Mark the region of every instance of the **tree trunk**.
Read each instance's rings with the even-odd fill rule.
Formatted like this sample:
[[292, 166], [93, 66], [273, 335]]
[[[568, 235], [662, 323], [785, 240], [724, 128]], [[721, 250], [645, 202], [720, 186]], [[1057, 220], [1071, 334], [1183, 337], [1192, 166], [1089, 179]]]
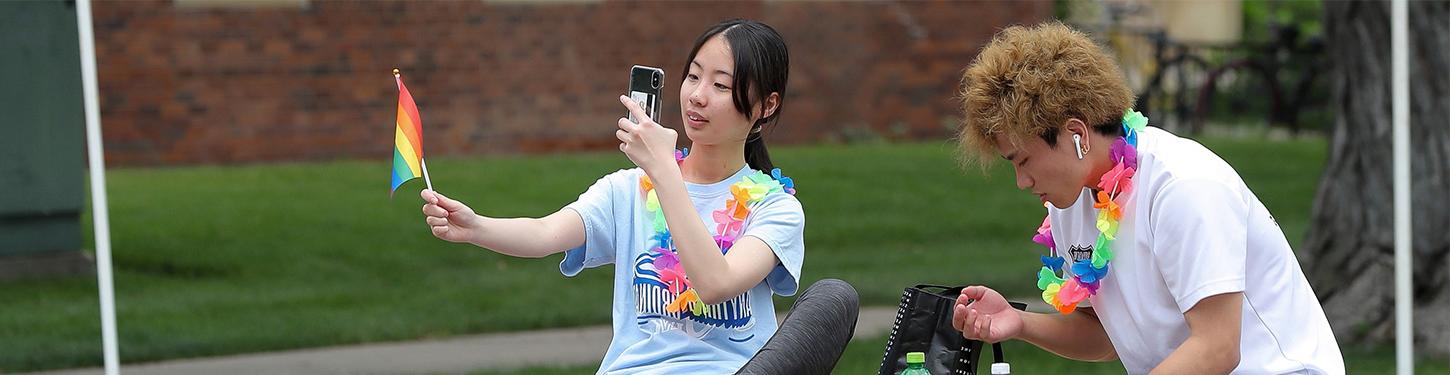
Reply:
[[[1342, 347], [1388, 342], [1394, 337], [1392, 127], [1390, 2], [1386, 1], [1328, 1], [1324, 3], [1326, 44], [1330, 65], [1331, 103], [1335, 114], [1328, 160], [1314, 204], [1312, 222], [1301, 254], [1311, 281]], [[1450, 285], [1450, 244], [1450, 1], [1409, 1], [1411, 178], [1412, 184], [1414, 327], [1417, 352], [1450, 356]]]

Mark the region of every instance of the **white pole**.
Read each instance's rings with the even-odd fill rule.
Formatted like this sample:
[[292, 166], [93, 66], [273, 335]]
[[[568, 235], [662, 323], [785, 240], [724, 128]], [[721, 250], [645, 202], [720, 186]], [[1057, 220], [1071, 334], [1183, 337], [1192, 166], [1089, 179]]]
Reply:
[[90, 184], [93, 207], [93, 220], [102, 327], [103, 354], [106, 375], [119, 375], [119, 368], [113, 288], [108, 216], [104, 174], [104, 158], [100, 130], [97, 75], [90, 0], [78, 0], [76, 10], [80, 43], [85, 115], [86, 119]]
[[427, 190], [434, 191], [429, 177], [428, 170], [426, 166], [426, 159], [420, 158], [420, 162], [422, 169], [423, 176], [425, 180], [425, 184], [427, 185]]
[[1409, 115], [1408, 16], [1406, 0], [1395, 0], [1391, 2], [1392, 32], [1392, 121], [1393, 131], [1394, 219], [1395, 257], [1396, 363], [1397, 374], [1404, 375], [1413, 374], [1412, 297], [1411, 280], [1411, 207], [1409, 143]]

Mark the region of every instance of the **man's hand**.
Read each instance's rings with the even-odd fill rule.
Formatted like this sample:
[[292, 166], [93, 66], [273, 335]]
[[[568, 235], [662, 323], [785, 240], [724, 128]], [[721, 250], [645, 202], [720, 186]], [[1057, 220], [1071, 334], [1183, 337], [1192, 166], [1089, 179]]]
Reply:
[[1021, 316], [998, 292], [983, 286], [970, 286], [962, 291], [956, 302], [953, 313], [953, 327], [962, 333], [965, 338], [993, 343], [1015, 338], [1022, 333], [1023, 323]]

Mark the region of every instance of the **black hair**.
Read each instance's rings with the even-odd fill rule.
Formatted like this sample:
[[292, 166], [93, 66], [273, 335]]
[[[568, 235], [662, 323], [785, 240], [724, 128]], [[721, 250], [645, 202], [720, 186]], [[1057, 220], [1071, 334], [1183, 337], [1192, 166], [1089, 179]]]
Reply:
[[722, 33], [731, 50], [734, 60], [733, 102], [740, 113], [750, 117], [752, 107], [751, 96], [763, 103], [771, 92], [781, 95], [773, 115], [760, 117], [753, 125], [744, 148], [746, 162], [751, 168], [768, 172], [774, 168], [766, 148], [762, 131], [765, 125], [775, 123], [784, 108], [784, 95], [789, 73], [789, 54], [786, 44], [780, 34], [764, 23], [745, 19], [730, 19], [712, 26], [698, 37], [685, 62], [681, 77], [682, 82], [687, 76], [692, 62], [704, 44], [713, 37]]

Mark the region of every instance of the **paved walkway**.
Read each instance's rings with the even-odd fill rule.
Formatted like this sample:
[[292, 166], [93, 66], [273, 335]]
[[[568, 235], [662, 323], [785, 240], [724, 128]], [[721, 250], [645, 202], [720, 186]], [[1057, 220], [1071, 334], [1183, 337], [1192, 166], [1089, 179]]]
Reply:
[[[123, 365], [122, 374], [190, 375], [202, 374], [451, 374], [493, 369], [502, 370], [546, 365], [560, 366], [597, 364], [602, 358], [612, 335], [609, 325], [574, 328], [462, 336], [437, 340], [364, 344], [351, 346], [305, 349], [292, 351], [190, 359]], [[860, 312], [854, 338], [859, 339], [875, 338], [888, 334], [895, 317], [895, 307], [864, 307]], [[33, 373], [33, 375], [93, 375], [104, 373], [100, 367]], [[1038, 299], [1035, 305], [1029, 305], [1030, 311], [1047, 311], [1048, 307]]]
[[[177, 360], [129, 365], [123, 364], [121, 374], [191, 375], [198, 374], [414, 374], [462, 373], [488, 369], [511, 369], [544, 365], [595, 365], [602, 359], [612, 335], [609, 325], [576, 328], [463, 336], [438, 340], [365, 344], [353, 346], [307, 349], [292, 351]], [[869, 307], [862, 308], [854, 338], [874, 338], [888, 333], [895, 318], [895, 307]], [[93, 375], [104, 373], [100, 367], [35, 373], [49, 375]]]

